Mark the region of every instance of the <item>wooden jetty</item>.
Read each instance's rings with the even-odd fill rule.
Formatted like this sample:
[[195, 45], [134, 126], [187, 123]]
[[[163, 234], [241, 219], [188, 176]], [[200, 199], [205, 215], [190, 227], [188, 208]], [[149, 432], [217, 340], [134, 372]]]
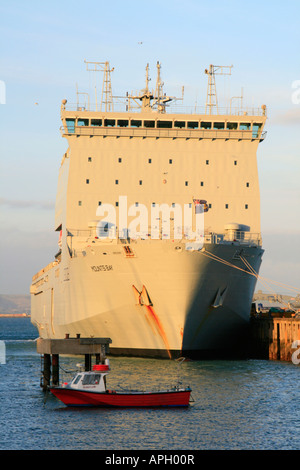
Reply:
[[81, 338], [79, 334], [74, 338], [70, 338], [68, 334], [64, 339], [46, 339], [38, 338], [37, 343], [37, 352], [42, 355], [43, 363], [42, 369], [41, 386], [45, 391], [49, 388], [50, 384], [55, 385], [59, 384], [59, 354], [70, 355], [81, 355], [85, 357], [85, 371], [91, 370], [92, 362], [92, 357], [94, 354], [95, 358], [96, 364], [103, 364], [105, 360], [106, 355], [109, 351], [109, 344], [113, 341], [109, 338], [95, 338], [91, 337], [85, 338]]

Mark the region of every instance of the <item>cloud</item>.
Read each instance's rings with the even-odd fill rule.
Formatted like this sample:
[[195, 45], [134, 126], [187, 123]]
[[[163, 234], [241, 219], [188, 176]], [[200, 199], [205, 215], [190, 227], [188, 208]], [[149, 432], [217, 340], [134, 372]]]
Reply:
[[296, 125], [300, 124], [300, 105], [299, 107], [290, 109], [286, 111], [279, 114], [274, 115], [270, 120], [273, 124], [288, 125]]
[[33, 208], [45, 210], [53, 210], [55, 206], [55, 202], [39, 201], [13, 200], [4, 198], [0, 198], [0, 205], [7, 206], [11, 208], [20, 209], [24, 209]]

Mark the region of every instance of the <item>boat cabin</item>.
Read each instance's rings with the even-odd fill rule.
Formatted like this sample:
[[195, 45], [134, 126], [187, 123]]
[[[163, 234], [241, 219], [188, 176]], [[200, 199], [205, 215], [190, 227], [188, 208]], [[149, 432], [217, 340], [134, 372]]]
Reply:
[[77, 390], [85, 390], [101, 392], [106, 392], [106, 376], [109, 371], [109, 366], [100, 364], [93, 367], [93, 371], [85, 372], [78, 372], [70, 382], [63, 387], [67, 388], [71, 388]]

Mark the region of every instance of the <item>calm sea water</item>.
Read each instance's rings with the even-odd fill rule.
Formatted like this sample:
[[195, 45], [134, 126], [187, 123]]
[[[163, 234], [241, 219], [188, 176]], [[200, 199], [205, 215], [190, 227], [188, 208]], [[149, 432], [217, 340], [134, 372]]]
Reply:
[[[0, 365], [0, 450], [140, 450], [243, 450], [300, 450], [300, 413], [299, 390], [300, 366], [292, 363], [254, 360], [234, 361], [186, 361], [180, 365], [175, 361], [129, 358], [110, 358], [112, 371], [109, 380], [111, 388], [121, 385], [132, 386], [153, 386], [176, 383], [179, 377], [183, 384], [189, 384], [192, 388], [193, 404], [187, 409], [93, 409], [67, 408], [52, 395], [44, 393], [40, 387], [41, 357], [36, 352], [36, 331], [28, 318], [0, 318], [0, 340], [5, 340], [6, 352], [6, 364]], [[61, 377], [71, 377], [76, 365], [82, 358], [60, 357]]]

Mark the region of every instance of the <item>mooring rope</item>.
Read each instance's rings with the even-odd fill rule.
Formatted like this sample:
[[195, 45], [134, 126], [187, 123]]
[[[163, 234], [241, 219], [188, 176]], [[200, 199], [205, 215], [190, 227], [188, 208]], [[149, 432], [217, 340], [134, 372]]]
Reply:
[[[282, 283], [265, 278], [259, 275], [254, 269], [251, 265], [243, 256], [239, 256], [245, 265], [247, 269], [241, 268], [226, 260], [225, 260], [218, 256], [212, 253], [205, 250], [203, 250], [199, 253], [213, 260], [221, 263], [227, 266], [241, 271], [253, 276], [263, 284], [267, 289], [269, 291], [274, 295], [278, 296], [278, 294], [268, 286], [268, 282], [276, 284], [284, 287], [299, 294], [299, 290], [295, 287]], [[297, 310], [288, 304], [282, 300], [279, 300], [279, 302], [285, 305], [292, 310], [295, 311]]]

